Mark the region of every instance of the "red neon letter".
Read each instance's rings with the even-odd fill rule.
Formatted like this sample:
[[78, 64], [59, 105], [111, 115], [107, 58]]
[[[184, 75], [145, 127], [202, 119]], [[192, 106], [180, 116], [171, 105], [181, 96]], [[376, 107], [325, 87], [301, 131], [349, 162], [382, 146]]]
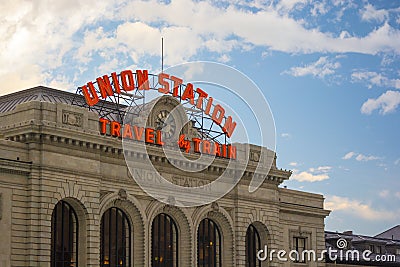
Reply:
[[[130, 91], [134, 90], [135, 86], [133, 74], [131, 70], [125, 70], [121, 72], [120, 77], [121, 75], [122, 86], [125, 91]], [[128, 81], [125, 79], [128, 78]]]
[[150, 88], [148, 78], [148, 72], [147, 70], [143, 70], [143, 72], [140, 70], [136, 70], [138, 85], [138, 89], [141, 90], [149, 90]]
[[203, 105], [203, 99], [208, 97], [208, 94], [201, 89], [199, 88], [197, 88], [196, 91], [197, 92], [199, 96], [198, 97], [196, 106], [198, 109], [202, 109]]
[[160, 73], [158, 76], [158, 83], [163, 87], [158, 88], [158, 91], [161, 93], [168, 94], [170, 90], [169, 83], [170, 82], [164, 80], [169, 78], [169, 75], [164, 73]]
[[200, 153], [200, 145], [201, 139], [199, 138], [192, 138], [192, 140], [194, 144], [194, 152]]
[[236, 122], [234, 122], [232, 121], [232, 117], [230, 116], [228, 116], [222, 129], [224, 133], [226, 133], [228, 137], [231, 137], [234, 130], [236, 126]]
[[183, 94], [182, 95], [182, 100], [185, 100], [189, 98], [190, 100], [190, 102], [193, 106], [194, 104], [194, 94], [193, 85], [190, 83], [189, 82], [186, 86], [186, 88]]
[[133, 139], [132, 130], [131, 126], [129, 124], [125, 124], [123, 128], [123, 133], [122, 137], [125, 138]]
[[207, 140], [203, 140], [203, 146], [202, 153], [211, 154], [210, 149], [211, 146], [210, 141]]
[[219, 143], [215, 142], [214, 143], [214, 149], [213, 154], [217, 156], [221, 156], [221, 148]]
[[226, 158], [227, 156], [227, 148], [226, 144], [223, 144], [222, 147], [222, 156]]
[[142, 127], [138, 127], [135, 125], [134, 127], [133, 125], [136, 140], [140, 141], [142, 139], [144, 128]]
[[154, 143], [154, 130], [150, 128], [146, 128], [145, 133], [145, 142], [150, 143]]
[[102, 76], [104, 77], [99, 77], [96, 79], [102, 98], [104, 99], [108, 96], [112, 96], [113, 94], [113, 93], [110, 81], [108, 76], [106, 75]]
[[159, 130], [157, 130], [156, 133], [156, 144], [162, 146], [164, 145], [164, 142], [162, 140], [162, 132]]
[[214, 109], [212, 116], [212, 119], [216, 124], [220, 125], [224, 116], [225, 112], [224, 108], [221, 105], [217, 104]]
[[106, 134], [107, 130], [107, 124], [111, 123], [110, 122], [109, 120], [102, 118], [99, 119], [100, 125], [100, 133], [102, 134]]
[[236, 159], [236, 146], [228, 145], [228, 157], [234, 159]]
[[174, 82], [173, 89], [173, 94], [171, 94], [175, 97], [179, 96], [178, 95], [178, 90], [179, 86], [183, 83], [183, 80], [177, 77], [173, 76], [171, 76], [170, 79]]
[[111, 135], [116, 137], [120, 137], [121, 135], [121, 124], [119, 122], [113, 121], [111, 123]]
[[210, 115], [210, 112], [213, 101], [213, 98], [211, 97], [209, 97], [207, 103], [207, 105], [205, 111], [204, 111], [206, 115]]
[[118, 79], [116, 72], [114, 72], [111, 74], [112, 78], [115, 91], [116, 92], [119, 94], [121, 93], [121, 90]]
[[92, 82], [89, 82], [87, 85], [88, 85], [90, 92], [89, 94], [89, 92], [86, 85], [83, 86], [82, 87], [82, 91], [86, 100], [86, 102], [89, 106], [93, 106], [98, 103], [99, 99], [99, 98]]

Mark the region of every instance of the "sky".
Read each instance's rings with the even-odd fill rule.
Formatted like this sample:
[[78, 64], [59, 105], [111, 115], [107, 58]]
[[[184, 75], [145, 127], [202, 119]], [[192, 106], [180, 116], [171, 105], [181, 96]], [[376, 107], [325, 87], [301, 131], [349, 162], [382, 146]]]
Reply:
[[268, 101], [275, 120], [277, 137], [276, 146], [279, 167], [294, 171], [291, 179], [282, 184], [292, 189], [324, 194], [326, 208], [333, 211], [326, 220], [326, 230], [335, 231], [353, 230], [357, 234], [374, 235], [400, 223], [400, 1], [337, 0], [207, 1], [174, 0], [170, 1], [74, 0], [42, 1], [2, 0], [0, 12], [0, 93], [5, 94], [40, 85], [44, 85], [73, 92], [80, 86], [102, 75], [126, 69], [146, 69], [157, 74], [160, 69], [160, 38], [164, 38], [164, 63], [166, 67], [181, 63], [200, 60], [224, 63], [244, 73], [257, 84]]

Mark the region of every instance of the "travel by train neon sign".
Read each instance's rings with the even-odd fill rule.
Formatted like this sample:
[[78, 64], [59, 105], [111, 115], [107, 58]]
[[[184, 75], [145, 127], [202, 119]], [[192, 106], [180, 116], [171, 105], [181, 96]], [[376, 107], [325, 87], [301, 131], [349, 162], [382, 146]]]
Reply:
[[[118, 75], [114, 71], [110, 76], [106, 75], [97, 78], [95, 82], [91, 81], [79, 88], [88, 106], [93, 107], [101, 101], [113, 96], [131, 92], [135, 90], [144, 91], [154, 89], [163, 95], [169, 95], [178, 98], [182, 101], [187, 101], [197, 109], [206, 115], [210, 117], [213, 122], [220, 127], [223, 133], [229, 138], [232, 136], [237, 124], [231, 116], [226, 116], [225, 108], [219, 104], [214, 104], [214, 99], [209, 94], [199, 87], [195, 88], [192, 83], [183, 84], [183, 79], [166, 73], [160, 73], [157, 77], [157, 88], [150, 87], [148, 70], [136, 70], [135, 74], [132, 70], [123, 70]], [[100, 133], [122, 138], [126, 138], [162, 146], [163, 144], [161, 131], [150, 128], [145, 128], [127, 124], [122, 125], [120, 122], [108, 120], [104, 118], [100, 118]], [[184, 135], [181, 135], [178, 141], [179, 147], [187, 152], [192, 151], [227, 158], [236, 159], [236, 147], [229, 144], [223, 144], [213, 141], [194, 138], [187, 140]], [[182, 85], [184, 85], [184, 89], [182, 91]]]

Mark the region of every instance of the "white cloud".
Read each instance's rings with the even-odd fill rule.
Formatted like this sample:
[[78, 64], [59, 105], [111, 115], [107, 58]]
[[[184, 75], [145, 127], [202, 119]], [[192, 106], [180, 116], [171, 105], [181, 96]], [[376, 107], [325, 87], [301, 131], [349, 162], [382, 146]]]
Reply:
[[289, 166], [295, 167], [299, 165], [299, 163], [295, 162], [291, 162], [290, 161]]
[[320, 167], [313, 168], [309, 168], [309, 170], [307, 171], [303, 171], [301, 172], [297, 170], [293, 170], [292, 180], [296, 180], [302, 182], [316, 182], [325, 180], [329, 179], [329, 171], [331, 171], [332, 167], [330, 166], [318, 166]]
[[361, 113], [366, 114], [370, 114], [374, 111], [378, 109], [380, 114], [384, 115], [395, 111], [400, 104], [400, 92], [396, 91], [393, 91], [389, 90], [377, 98], [375, 99], [370, 98], [365, 102], [363, 104], [361, 108]]
[[290, 138], [291, 136], [291, 134], [287, 133], [283, 133], [282, 132], [281, 137], [286, 138]]
[[395, 196], [400, 199], [400, 191], [398, 192], [397, 193], [396, 191]]
[[385, 20], [388, 17], [389, 13], [387, 10], [381, 9], [379, 10], [375, 9], [375, 7], [370, 4], [367, 4], [364, 9], [363, 8], [360, 12], [362, 20], [367, 21], [377, 21], [381, 22]]
[[317, 3], [313, 3], [313, 8], [311, 10], [311, 14], [314, 16], [326, 14], [328, 11], [327, 6], [325, 2], [315, 2]]
[[366, 161], [377, 160], [380, 158], [375, 156], [370, 155], [372, 156], [367, 156], [362, 154], [358, 154], [355, 159], [358, 161]]
[[349, 152], [342, 157], [342, 159], [347, 160], [352, 159], [354, 157], [355, 160], [360, 161], [368, 161], [377, 160], [381, 158], [376, 156], [370, 155], [369, 156], [359, 153], [357, 153], [352, 151], [350, 152]]
[[364, 219], [373, 221], [386, 220], [392, 220], [398, 218], [398, 214], [394, 211], [390, 211], [382, 209], [375, 209], [368, 204], [361, 202], [361, 201], [338, 196], [327, 196], [325, 203], [325, 208], [329, 210], [335, 211], [341, 211], [349, 215], [352, 215]]
[[363, 82], [367, 83], [368, 88], [372, 88], [373, 86], [384, 87], [389, 87], [393, 88], [400, 89], [400, 79], [390, 79], [381, 74], [376, 72], [360, 71], [358, 72], [353, 72], [351, 75], [352, 82]]
[[399, 165], [400, 163], [400, 158], [396, 160], [395, 160], [394, 164], [397, 165]]
[[100, 18], [104, 19], [109, 18], [110, 13], [108, 12], [114, 4], [114, 1], [105, 1], [99, 2], [94, 0], [82, 1], [56, 1], [50, 5], [45, 1], [30, 1], [16, 0], [14, 1], [3, 1], [0, 11], [0, 16], [2, 19], [0, 30], [1, 39], [0, 44], [0, 65], [5, 67], [0, 69], [0, 80], [9, 82], [2, 84], [1, 93], [8, 93], [19, 89], [33, 86], [39, 84], [51, 85], [55, 83], [54, 78], [43, 73], [57, 68], [63, 65], [63, 57], [75, 47], [73, 37], [82, 26], [93, 23]]
[[352, 158], [356, 153], [354, 152], [348, 152], [347, 154], [342, 157], [342, 159], [347, 160]]
[[309, 172], [303, 171], [304, 172], [294, 173], [293, 172], [292, 179], [295, 180], [302, 182], [316, 182], [325, 180], [329, 179], [329, 175], [325, 174], [319, 174], [315, 175]]
[[296, 8], [299, 9], [300, 9], [306, 5], [309, 1], [307, 0], [280, 0], [277, 5], [278, 9], [281, 9], [286, 11], [290, 11]]
[[310, 75], [320, 78], [324, 78], [325, 76], [334, 74], [336, 69], [340, 68], [340, 64], [339, 62], [335, 62], [329, 61], [327, 57], [325, 57], [327, 56], [321, 57], [316, 61], [302, 67], [292, 67], [289, 71], [283, 72], [292, 75], [296, 77]]
[[[0, 80], [5, 81], [14, 80], [2, 85], [1, 93], [5, 93], [40, 83], [49, 85], [53, 79], [41, 73], [51, 73], [68, 64], [75, 67], [66, 84], [70, 83], [74, 76], [84, 70], [91, 70], [89, 63], [100, 58], [103, 62], [96, 65], [93, 71], [98, 72], [108, 69], [104, 62], [110, 62], [115, 66], [126, 66], [132, 64], [148, 65], [149, 57], [160, 56], [160, 39], [165, 36], [165, 63], [171, 65], [189, 60], [200, 51], [210, 51], [218, 54], [223, 61], [227, 59], [226, 55], [234, 49], [243, 50], [261, 47], [265, 50], [289, 53], [338, 53], [355, 52], [375, 55], [380, 52], [392, 52], [400, 55], [400, 30], [392, 27], [387, 22], [363, 36], [358, 36], [347, 34], [339, 36], [306, 25], [304, 19], [295, 19], [282, 10], [302, 9], [310, 0], [284, 0], [275, 5], [267, 5], [261, 1], [250, 5], [259, 8], [255, 13], [228, 3], [223, 7], [217, 6], [211, 1], [174, 0], [167, 3], [155, 0], [145, 1], [121, 1], [113, 0], [97, 1], [93, 0], [81, 1], [58, 0], [50, 5], [44, 0], [31, 1], [17, 0], [2, 1], [0, 12], [2, 20], [0, 30], [0, 51], [0, 66], [8, 66], [0, 70]], [[339, 67], [338, 63], [328, 62], [322, 57], [314, 70], [307, 70], [311, 65], [292, 70], [301, 75], [313, 75], [317, 77], [324, 77]], [[327, 6], [314, 6], [314, 13], [324, 13]], [[103, 29], [96, 25], [104, 25]], [[115, 57], [119, 60], [111, 62]]]
[[231, 59], [229, 55], [225, 54], [224, 54], [222, 55], [218, 58], [218, 60], [219, 62], [226, 63], [230, 61]]

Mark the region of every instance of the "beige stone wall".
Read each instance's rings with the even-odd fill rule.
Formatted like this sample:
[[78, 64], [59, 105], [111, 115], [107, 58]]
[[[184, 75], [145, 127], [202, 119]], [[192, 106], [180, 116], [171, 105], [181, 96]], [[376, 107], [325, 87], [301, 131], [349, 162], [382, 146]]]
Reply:
[[[245, 238], [247, 227], [253, 222], [261, 236], [262, 244], [276, 250], [292, 248], [290, 238], [293, 233], [302, 233], [308, 236], [310, 248], [324, 249], [324, 219], [328, 214], [323, 208], [323, 197], [318, 195], [278, 188], [279, 184], [291, 174], [287, 172], [273, 168], [261, 188], [250, 194], [248, 190], [249, 178], [246, 174], [254, 171], [257, 162], [250, 163], [243, 178], [233, 191], [215, 203], [195, 208], [180, 208], [168, 206], [153, 199], [145, 194], [130, 177], [123, 156], [121, 142], [117, 139], [100, 135], [98, 131], [98, 116], [84, 109], [61, 104], [32, 102], [19, 105], [14, 111], [0, 115], [0, 134], [4, 140], [0, 140], [0, 184], [1, 206], [0, 230], [2, 234], [0, 245], [0, 264], [7, 266], [50, 266], [51, 226], [51, 218], [53, 210], [58, 201], [64, 200], [73, 206], [78, 215], [79, 227], [79, 266], [95, 267], [99, 265], [100, 242], [100, 222], [102, 214], [110, 207], [118, 207], [127, 214], [132, 226], [133, 236], [132, 254], [134, 259], [134, 266], [149, 266], [151, 250], [151, 225], [154, 218], [161, 213], [168, 213], [177, 223], [179, 238], [179, 266], [197, 266], [197, 227], [202, 219], [209, 218], [215, 221], [222, 233], [223, 266], [245, 266]], [[165, 165], [162, 171], [178, 180], [188, 178]], [[274, 259], [273, 263], [265, 262], [262, 266], [298, 266], [291, 263], [281, 263]], [[192, 179], [212, 179], [214, 170], [209, 169], [209, 175], [193, 175]], [[325, 264], [308, 263], [307, 266], [325, 266]]]

